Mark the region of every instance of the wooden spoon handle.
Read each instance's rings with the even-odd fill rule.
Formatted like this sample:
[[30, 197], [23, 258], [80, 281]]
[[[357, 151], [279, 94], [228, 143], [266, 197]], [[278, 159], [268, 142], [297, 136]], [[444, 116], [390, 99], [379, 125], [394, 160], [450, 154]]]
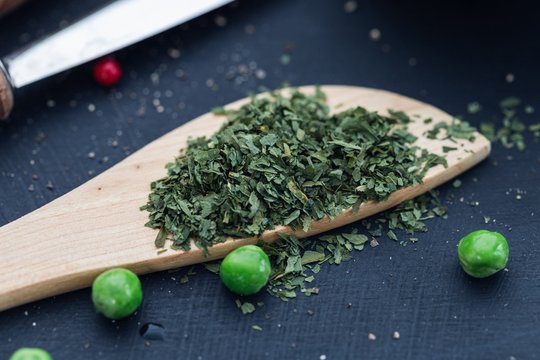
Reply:
[[0, 0], [0, 16], [1, 16], [7, 13], [16, 7], [24, 2], [26, 0]]

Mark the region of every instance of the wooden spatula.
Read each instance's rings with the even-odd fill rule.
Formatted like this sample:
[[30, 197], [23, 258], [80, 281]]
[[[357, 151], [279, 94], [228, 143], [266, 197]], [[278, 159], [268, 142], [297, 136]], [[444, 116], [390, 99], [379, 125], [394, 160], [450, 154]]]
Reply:
[[[202, 251], [196, 248], [187, 252], [170, 250], [158, 255], [154, 243], [158, 231], [143, 227], [147, 220], [147, 213], [139, 210], [140, 205], [146, 204], [150, 183], [167, 174], [163, 165], [173, 160], [181, 148], [186, 146], [188, 137], [208, 136], [219, 130], [226, 118], [208, 113], [193, 120], [151, 143], [105, 172], [60, 198], [21, 218], [0, 228], [0, 310], [43, 298], [88, 286], [99, 273], [111, 267], [125, 267], [142, 274], [221, 258], [236, 247], [257, 242], [254, 238], [228, 241], [210, 248], [210, 257], [204, 257]], [[306, 237], [356, 221], [392, 207], [405, 200], [413, 198], [451, 179], [486, 158], [490, 151], [490, 142], [478, 133], [474, 142], [427, 139], [423, 133], [433, 126], [413, 117], [416, 121], [410, 124], [409, 131], [418, 137], [418, 145], [443, 156], [442, 146], [456, 146], [458, 150], [445, 154], [449, 167], [438, 166], [427, 171], [423, 184], [397, 191], [384, 202], [363, 204], [354, 215], [350, 209], [333, 219], [315, 222], [309, 232], [296, 231], [296, 237]], [[323, 91], [327, 94], [329, 106], [337, 112], [350, 107], [361, 106], [384, 113], [388, 109], [401, 110], [410, 115], [417, 114], [424, 118], [431, 117], [435, 121], [451, 121], [451, 116], [433, 106], [396, 94], [380, 90], [346, 86], [323, 86]], [[287, 234], [293, 233], [290, 228], [281, 227], [260, 236], [265, 241], [276, 240], [278, 231]], [[235, 109], [250, 100], [242, 99], [227, 106]], [[299, 89], [305, 92], [314, 92], [314, 86]]]

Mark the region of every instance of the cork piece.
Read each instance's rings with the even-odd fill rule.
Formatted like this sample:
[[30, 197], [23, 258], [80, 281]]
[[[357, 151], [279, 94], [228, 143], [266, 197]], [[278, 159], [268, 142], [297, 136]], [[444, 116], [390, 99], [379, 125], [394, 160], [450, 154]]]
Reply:
[[0, 66], [0, 119], [6, 119], [9, 115], [13, 107], [13, 95], [12, 90], [10, 84], [3, 71]]
[[0, 0], [0, 16], [1, 16], [10, 11], [25, 1], [26, 0]]

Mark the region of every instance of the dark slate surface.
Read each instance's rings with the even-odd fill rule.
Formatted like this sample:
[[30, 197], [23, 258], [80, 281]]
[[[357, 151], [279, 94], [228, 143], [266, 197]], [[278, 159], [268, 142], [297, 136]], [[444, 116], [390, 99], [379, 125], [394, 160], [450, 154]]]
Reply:
[[[376, 87], [395, 91], [426, 101], [456, 115], [465, 113], [467, 103], [475, 99], [485, 106], [481, 113], [468, 118], [474, 123], [498, 118], [497, 102], [504, 96], [517, 95], [540, 109], [538, 86], [540, 82], [537, 10], [525, 2], [493, 1], [486, 7], [479, 2], [361, 1], [355, 13], [344, 12], [344, 1], [300, 0], [252, 1], [229, 7], [116, 54], [126, 73], [120, 86], [110, 91], [99, 88], [93, 81], [87, 66], [20, 91], [13, 119], [0, 127], [0, 224], [7, 223], [68, 192], [161, 135], [213, 107], [242, 97], [260, 86], [277, 87], [286, 82], [296, 85], [320, 83], [347, 84]], [[323, 269], [316, 280], [320, 295], [284, 303], [263, 293], [257, 298], [266, 304], [254, 314], [244, 317], [234, 306], [234, 297], [224, 290], [217, 277], [200, 268], [187, 285], [178, 283], [183, 272], [143, 275], [145, 298], [141, 311], [127, 320], [112, 323], [93, 313], [88, 288], [0, 313], [0, 358], [4, 359], [19, 346], [38, 346], [48, 349], [56, 359], [321, 359], [433, 359], [533, 359], [539, 356], [540, 290], [538, 244], [540, 187], [540, 145], [529, 136], [524, 153], [495, 146], [491, 158], [461, 177], [464, 185], [456, 190], [449, 185], [441, 187], [443, 198], [452, 196], [449, 219], [429, 221], [430, 232], [419, 235], [419, 243], [403, 247], [389, 240], [356, 255], [354, 261]], [[34, 1], [0, 21], [0, 53], [8, 52], [83, 15], [100, 1]], [[463, 233], [485, 227], [507, 235], [512, 250], [508, 271], [484, 280], [472, 280], [458, 268], [454, 247]], [[147, 321], [164, 325], [165, 340], [145, 342], [138, 330]], [[266, 72], [241, 77], [229, 73], [230, 68], [251, 64]], [[379, 28], [383, 36], [378, 43], [368, 39], [371, 28]], [[216, 26], [214, 16], [221, 14], [228, 20], [225, 27]], [[484, 225], [483, 214], [497, 220], [495, 224]], [[181, 58], [171, 58], [169, 49], [180, 49]], [[281, 55], [290, 51], [290, 64], [282, 64]], [[516, 200], [516, 189], [526, 191], [521, 200]], [[262, 333], [250, 329], [254, 323], [263, 327]], [[392, 340], [393, 331], [400, 331], [401, 340]], [[513, 83], [504, 80], [509, 73], [515, 74]], [[368, 332], [377, 335], [376, 341], [368, 341]], [[49, 180], [55, 185], [52, 191], [45, 186]], [[478, 201], [480, 206], [470, 207], [468, 201]], [[525, 119], [538, 122], [537, 115]], [[249, 24], [255, 32], [246, 33]], [[212, 91], [212, 82], [220, 88]]]

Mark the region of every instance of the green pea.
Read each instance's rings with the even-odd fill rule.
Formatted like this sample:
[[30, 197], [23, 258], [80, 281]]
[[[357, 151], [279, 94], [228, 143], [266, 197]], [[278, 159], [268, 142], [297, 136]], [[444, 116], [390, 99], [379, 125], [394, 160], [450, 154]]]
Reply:
[[464, 271], [471, 276], [478, 278], [483, 278], [494, 274], [504, 268], [507, 263], [509, 255], [509, 249], [508, 244], [504, 236], [499, 233], [485, 230], [479, 230], [470, 233], [460, 240], [458, 247], [458, 255], [460, 263]]
[[98, 276], [94, 281], [92, 288], [92, 299], [95, 307], [98, 312], [111, 319], [120, 319], [131, 315], [141, 304], [143, 295], [140, 281], [136, 274], [126, 269], [117, 268], [106, 271]]
[[9, 360], [53, 360], [50, 354], [46, 351], [42, 349], [38, 348], [20, 348], [12, 354]]
[[236, 249], [228, 254], [221, 263], [220, 270], [220, 277], [225, 286], [231, 291], [240, 295], [249, 295], [254, 294], [261, 290], [266, 284], [269, 278], [271, 270], [271, 266], [268, 256], [260, 247], [253, 245], [247, 245]]

